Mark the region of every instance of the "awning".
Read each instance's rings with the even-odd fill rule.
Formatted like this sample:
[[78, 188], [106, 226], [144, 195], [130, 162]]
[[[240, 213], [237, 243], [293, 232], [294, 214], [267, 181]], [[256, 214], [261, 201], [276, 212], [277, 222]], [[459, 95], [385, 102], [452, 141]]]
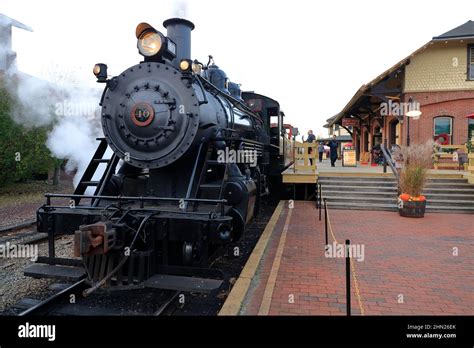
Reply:
[[473, 119], [474, 119], [474, 113], [467, 115], [466, 118]]

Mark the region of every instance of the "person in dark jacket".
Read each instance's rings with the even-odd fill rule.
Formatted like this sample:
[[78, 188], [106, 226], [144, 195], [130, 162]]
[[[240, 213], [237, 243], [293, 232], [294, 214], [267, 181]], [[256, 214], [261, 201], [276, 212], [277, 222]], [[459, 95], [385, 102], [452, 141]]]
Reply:
[[[306, 141], [308, 143], [314, 143], [316, 139], [314, 135], [312, 130], [309, 130], [308, 133], [308, 137]], [[313, 150], [312, 148], [308, 148], [308, 154], [312, 154]], [[309, 159], [311, 166], [313, 163], [312, 158]]]
[[324, 143], [322, 142], [320, 142], [318, 146], [318, 148], [319, 162], [321, 163], [323, 159], [323, 155], [325, 151], [324, 147]]
[[330, 148], [330, 154], [331, 166], [334, 167], [335, 167], [335, 163], [338, 157], [338, 150], [339, 144], [336, 139], [336, 136], [334, 135], [332, 140], [330, 141], [328, 145]]

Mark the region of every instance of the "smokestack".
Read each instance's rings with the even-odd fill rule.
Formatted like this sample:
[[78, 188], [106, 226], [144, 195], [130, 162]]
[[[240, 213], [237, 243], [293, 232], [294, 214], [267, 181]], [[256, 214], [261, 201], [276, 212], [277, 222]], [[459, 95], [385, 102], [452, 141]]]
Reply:
[[167, 30], [167, 36], [176, 43], [177, 47], [177, 53], [176, 57], [173, 61], [173, 64], [178, 68], [179, 62], [183, 59], [191, 59], [191, 32], [195, 27], [193, 23], [185, 19], [177, 18], [172, 18], [164, 21], [163, 25]]

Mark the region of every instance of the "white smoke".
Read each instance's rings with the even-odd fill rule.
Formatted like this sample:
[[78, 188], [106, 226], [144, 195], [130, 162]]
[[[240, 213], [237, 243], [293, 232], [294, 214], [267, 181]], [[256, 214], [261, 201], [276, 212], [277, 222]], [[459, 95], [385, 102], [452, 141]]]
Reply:
[[[76, 82], [71, 72], [71, 81], [63, 80], [60, 75], [50, 75], [52, 81], [47, 81], [20, 73], [11, 68], [6, 75], [6, 85], [10, 93], [16, 99], [16, 104], [11, 112], [11, 116], [14, 121], [26, 127], [45, 126], [53, 126], [46, 144], [54, 157], [67, 160], [66, 171], [71, 172], [77, 171], [73, 181], [75, 188], [84, 173], [98, 145], [96, 138], [103, 136], [100, 120], [100, 114], [99, 103], [101, 91], [92, 89]], [[100, 167], [101, 171], [96, 174], [96, 178], [102, 174], [104, 168]]]
[[28, 128], [44, 126], [52, 124], [55, 118], [54, 111], [54, 106], [61, 98], [63, 92], [56, 89], [49, 82], [31, 76], [14, 71], [14, 68], [10, 68], [5, 77], [5, 83], [7, 88], [16, 101], [11, 111], [11, 116], [14, 121]]
[[187, 18], [188, 10], [188, 6], [187, 1], [175, 1], [173, 5], [173, 16], [179, 18]]
[[66, 171], [72, 171], [77, 169], [77, 173], [74, 179], [74, 186], [77, 186], [78, 183], [89, 163], [97, 147], [97, 142], [93, 140], [97, 137], [97, 132], [91, 127], [89, 123], [78, 117], [72, 117], [68, 118], [63, 118], [53, 129], [49, 135], [46, 145], [51, 151], [56, 158], [67, 158], [68, 160], [66, 167]]
[[[66, 170], [71, 171], [77, 170], [74, 180], [74, 186], [76, 186], [87, 167], [98, 145], [97, 137], [102, 137], [102, 129], [100, 123], [100, 110], [98, 105], [102, 91], [90, 88], [80, 83], [79, 76], [74, 69], [51, 65], [46, 74], [46, 79], [37, 78], [18, 71], [16, 65], [16, 60], [7, 65], [11, 52], [8, 41], [0, 40], [0, 63], [4, 62], [3, 80], [5, 86], [15, 101], [11, 111], [12, 120], [28, 128], [44, 126], [51, 126], [52, 130], [49, 134], [46, 145], [56, 158], [68, 160]], [[0, 15], [0, 35], [3, 28], [11, 24], [11, 19], [5, 16]], [[105, 166], [101, 165], [95, 179], [102, 175]]]
[[[76, 85], [70, 86], [63, 86], [68, 92], [68, 97], [63, 99], [55, 104], [55, 109], [56, 121], [53, 128], [48, 137], [47, 146], [55, 157], [68, 159], [66, 167], [66, 171], [71, 172], [77, 170], [73, 183], [75, 188], [87, 168], [99, 143], [96, 139], [103, 136], [100, 120], [100, 112], [99, 103], [101, 91], [94, 90], [81, 86]], [[101, 166], [94, 176], [94, 180], [98, 180], [103, 173], [105, 167]], [[89, 189], [88, 194], [92, 193]]]

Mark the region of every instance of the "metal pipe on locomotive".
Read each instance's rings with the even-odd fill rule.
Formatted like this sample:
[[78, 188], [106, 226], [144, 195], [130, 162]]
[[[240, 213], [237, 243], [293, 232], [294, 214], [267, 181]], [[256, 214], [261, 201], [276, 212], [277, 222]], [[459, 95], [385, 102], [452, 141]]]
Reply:
[[[244, 102], [238, 84], [229, 84], [226, 74], [214, 64], [204, 65], [191, 59], [191, 32], [195, 26], [186, 19], [171, 18], [162, 23], [167, 30], [166, 36], [146, 23], [138, 24], [136, 32], [138, 50], [145, 60], [108, 80], [106, 64], [97, 64], [93, 71], [99, 83], [105, 83], [105, 88], [100, 102], [104, 137], [73, 195], [47, 195], [47, 203], [37, 211], [38, 229], [50, 234], [49, 263], [61, 264], [61, 260], [55, 257], [54, 236], [60, 233], [75, 233], [74, 251], [81, 261], [93, 290], [105, 286], [118, 289], [129, 289], [146, 286], [160, 286], [156, 275], [196, 275], [196, 268], [207, 268], [210, 255], [222, 244], [238, 240], [253, 216], [258, 212], [261, 196], [269, 191], [268, 178], [275, 166], [271, 164], [271, 158], [281, 158], [281, 149], [271, 144], [269, 118], [257, 109], [253, 110]], [[229, 151], [252, 153], [255, 157], [251, 161], [223, 160], [218, 156]], [[71, 199], [71, 206], [54, 206], [51, 200], [66, 196]], [[107, 166], [99, 181], [93, 179], [100, 164]], [[114, 151], [110, 159], [102, 158], [108, 146]], [[268, 98], [262, 101], [276, 107], [277, 103]], [[95, 187], [94, 194], [85, 194], [90, 186]], [[62, 264], [77, 266], [77, 262], [69, 261]], [[283, 167], [279, 161], [277, 172]], [[250, 92], [249, 97], [259, 96]]]

